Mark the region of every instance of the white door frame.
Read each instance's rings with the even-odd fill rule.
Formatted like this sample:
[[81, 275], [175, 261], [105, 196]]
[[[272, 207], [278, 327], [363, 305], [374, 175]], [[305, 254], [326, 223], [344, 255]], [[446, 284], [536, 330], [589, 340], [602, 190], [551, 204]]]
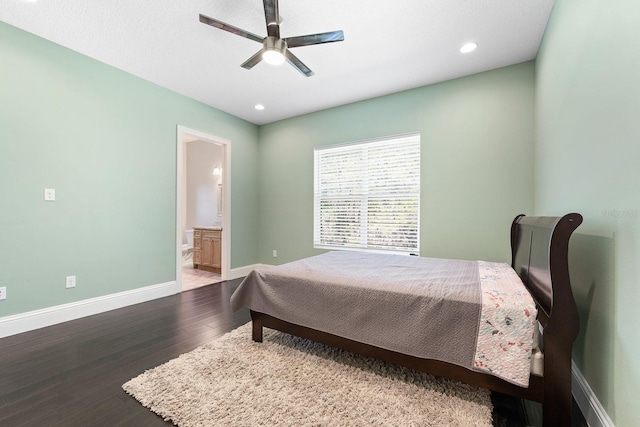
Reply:
[[222, 175], [223, 189], [222, 224], [221, 267], [221, 276], [222, 280], [226, 280], [229, 276], [230, 262], [231, 211], [230, 206], [231, 197], [230, 192], [231, 184], [230, 180], [231, 176], [230, 170], [231, 162], [231, 141], [203, 132], [178, 125], [177, 128], [177, 137], [176, 210], [176, 282], [180, 292], [182, 289], [182, 209], [182, 200], [183, 196], [182, 185], [183, 176], [186, 172], [183, 167], [185, 144], [190, 141], [199, 140], [221, 145], [223, 149], [223, 168]]

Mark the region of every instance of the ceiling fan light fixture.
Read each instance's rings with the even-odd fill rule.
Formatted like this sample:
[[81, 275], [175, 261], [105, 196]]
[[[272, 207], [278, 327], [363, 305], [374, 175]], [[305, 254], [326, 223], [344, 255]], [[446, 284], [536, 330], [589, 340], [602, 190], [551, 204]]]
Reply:
[[279, 51], [275, 50], [268, 50], [263, 52], [262, 57], [264, 61], [271, 65], [280, 65], [284, 63], [285, 59], [284, 55]]
[[265, 38], [264, 42], [264, 50], [262, 54], [262, 59], [266, 62], [271, 65], [279, 65], [284, 63], [285, 61], [286, 42], [282, 39], [270, 36]]

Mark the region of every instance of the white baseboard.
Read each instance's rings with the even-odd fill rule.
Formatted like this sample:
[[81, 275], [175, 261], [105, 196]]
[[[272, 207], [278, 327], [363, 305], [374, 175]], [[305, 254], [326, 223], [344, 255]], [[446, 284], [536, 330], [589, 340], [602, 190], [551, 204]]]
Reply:
[[0, 338], [5, 337], [88, 316], [175, 294], [180, 292], [176, 281], [172, 281], [155, 285], [75, 302], [0, 318]]
[[253, 270], [258, 269], [262, 269], [266, 268], [271, 267], [271, 265], [263, 264], [254, 264], [250, 265], [236, 268], [230, 270], [228, 280], [231, 280], [239, 278], [244, 277], [249, 274]]
[[[181, 291], [176, 281], [168, 282], [132, 290], [46, 308], [4, 317], [0, 317], [0, 338], [17, 334], [108, 311], [176, 294]], [[230, 270], [228, 280], [244, 277], [255, 269], [267, 268], [271, 265], [261, 264], [248, 265]]]
[[572, 360], [572, 387], [573, 395], [579, 408], [584, 416], [588, 426], [593, 427], [615, 427], [613, 422], [608, 415], [575, 363]]

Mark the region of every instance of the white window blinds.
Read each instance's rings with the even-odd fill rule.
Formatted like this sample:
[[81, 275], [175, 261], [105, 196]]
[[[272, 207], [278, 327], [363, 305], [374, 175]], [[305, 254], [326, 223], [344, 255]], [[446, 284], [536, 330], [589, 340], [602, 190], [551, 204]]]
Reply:
[[381, 140], [315, 149], [314, 156], [315, 165], [314, 190], [314, 247], [329, 249], [351, 249], [419, 253], [420, 162], [420, 134], [413, 134]]

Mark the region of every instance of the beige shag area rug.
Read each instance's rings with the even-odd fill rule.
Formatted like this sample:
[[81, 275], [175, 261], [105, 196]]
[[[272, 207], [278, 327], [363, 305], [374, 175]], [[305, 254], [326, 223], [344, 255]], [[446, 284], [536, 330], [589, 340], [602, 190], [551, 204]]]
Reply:
[[256, 343], [251, 340], [251, 326], [247, 324], [209, 343], [153, 369], [147, 371], [123, 385], [124, 390], [158, 415], [180, 426], [395, 426], [492, 426], [491, 401], [487, 391], [459, 383], [432, 377], [427, 374], [394, 366], [378, 360], [364, 357], [265, 328], [264, 343]]

